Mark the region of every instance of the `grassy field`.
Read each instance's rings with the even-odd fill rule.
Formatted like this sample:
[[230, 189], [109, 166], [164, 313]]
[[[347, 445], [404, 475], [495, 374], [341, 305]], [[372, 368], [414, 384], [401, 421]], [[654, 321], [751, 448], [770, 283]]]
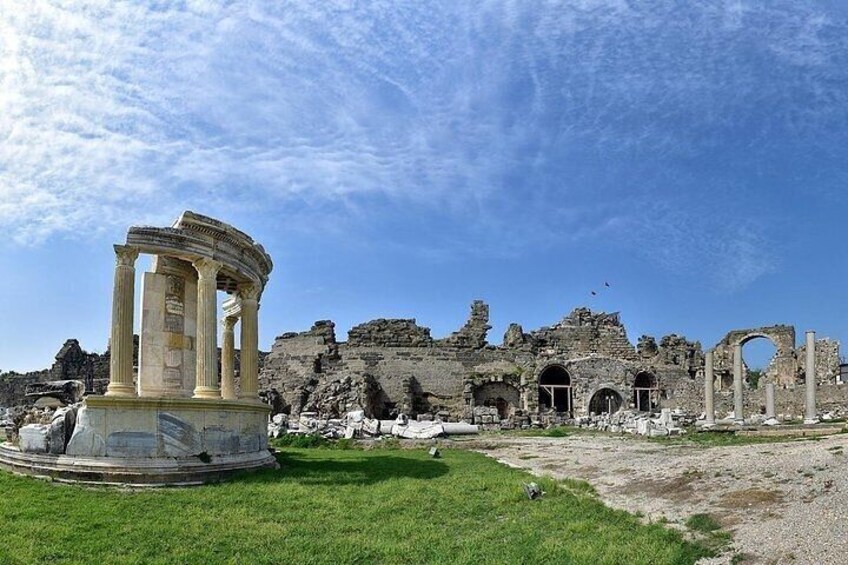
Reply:
[[140, 490], [70, 486], [17, 477], [0, 470], [0, 563], [244, 563], [434, 563], [689, 564], [710, 552], [704, 546], [683, 541], [681, 535], [658, 524], [642, 525], [634, 516], [602, 506], [586, 483], [540, 481], [547, 494], [541, 500], [529, 501], [522, 492], [522, 483], [533, 480], [530, 475], [501, 465], [481, 455], [461, 450], [443, 450], [443, 459], [430, 459], [425, 450], [393, 450], [286, 449], [279, 457], [284, 468], [240, 477], [228, 483], [195, 488]]

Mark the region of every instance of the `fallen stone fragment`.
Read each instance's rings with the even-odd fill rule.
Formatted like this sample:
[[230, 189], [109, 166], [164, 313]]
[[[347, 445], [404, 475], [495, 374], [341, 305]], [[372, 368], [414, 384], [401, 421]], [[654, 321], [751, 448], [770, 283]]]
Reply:
[[523, 485], [524, 491], [528, 498], [531, 500], [539, 499], [544, 494], [539, 486], [534, 482]]

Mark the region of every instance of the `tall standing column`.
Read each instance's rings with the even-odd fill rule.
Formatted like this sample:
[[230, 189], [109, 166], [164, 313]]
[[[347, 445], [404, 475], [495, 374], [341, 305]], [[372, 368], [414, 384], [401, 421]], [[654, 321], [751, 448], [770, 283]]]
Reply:
[[240, 370], [240, 391], [239, 398], [258, 401], [258, 310], [259, 284], [243, 284], [238, 286], [238, 293], [241, 300], [241, 333]]
[[735, 423], [744, 423], [743, 410], [743, 367], [742, 344], [736, 344], [734, 347], [734, 357], [733, 361], [734, 375], [734, 417]]
[[706, 351], [705, 368], [705, 427], [711, 427], [715, 425], [714, 392], [714, 354], [713, 350]]
[[116, 263], [113, 292], [111, 337], [110, 346], [110, 381], [106, 392], [106, 396], [136, 396], [136, 391], [133, 382], [133, 329], [134, 307], [135, 261], [139, 253], [137, 249], [123, 245], [115, 245]]
[[775, 404], [775, 384], [772, 382], [767, 382], [765, 385], [766, 413], [766, 419], [774, 419], [776, 415]]
[[236, 316], [227, 316], [222, 320], [223, 330], [222, 334], [221, 381], [221, 394], [223, 399], [234, 400], [237, 398], [234, 379], [234, 327], [238, 319]]
[[217, 385], [218, 377], [217, 348], [217, 274], [221, 267], [221, 263], [204, 257], [194, 262], [194, 266], [198, 273], [197, 328], [197, 340], [196, 385], [193, 398], [220, 398], [220, 390]]
[[806, 396], [805, 424], [812, 424], [817, 423], [816, 410], [816, 363], [815, 340], [815, 331], [806, 331], [806, 361], [805, 374]]

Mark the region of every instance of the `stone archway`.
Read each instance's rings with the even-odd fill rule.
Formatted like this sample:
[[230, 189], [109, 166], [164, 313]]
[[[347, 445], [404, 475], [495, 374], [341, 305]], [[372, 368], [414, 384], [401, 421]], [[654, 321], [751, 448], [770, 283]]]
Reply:
[[757, 328], [743, 329], [730, 331], [717, 345], [715, 349], [717, 372], [723, 383], [731, 380], [733, 367], [737, 348], [742, 348], [752, 340], [763, 338], [771, 342], [775, 348], [775, 353], [769, 364], [768, 370], [765, 377], [779, 385], [791, 385], [795, 383], [798, 373], [798, 362], [795, 349], [796, 332], [794, 326], [782, 325], [776, 325]]
[[570, 413], [573, 411], [573, 393], [571, 376], [567, 370], [562, 366], [558, 364], [553, 364], [544, 368], [539, 375], [538, 381], [539, 383], [538, 392], [540, 409], [545, 410], [553, 409], [557, 412]]
[[497, 408], [499, 418], [503, 420], [508, 418], [514, 415], [516, 410], [520, 407], [521, 396], [519, 390], [510, 384], [502, 381], [497, 381], [493, 382], [488, 382], [476, 387], [473, 392], [475, 406], [480, 406], [493, 407]]
[[611, 414], [620, 410], [623, 403], [623, 399], [620, 393], [611, 388], [605, 387], [596, 391], [592, 396], [589, 403], [589, 413], [600, 414], [607, 413]]

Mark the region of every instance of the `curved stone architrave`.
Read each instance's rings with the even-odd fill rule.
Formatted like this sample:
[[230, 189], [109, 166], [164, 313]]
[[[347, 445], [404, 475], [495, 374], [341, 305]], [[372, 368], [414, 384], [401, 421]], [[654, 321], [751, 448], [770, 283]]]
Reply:
[[239, 284], [258, 283], [260, 296], [274, 263], [263, 247], [241, 231], [217, 220], [191, 212], [186, 211], [172, 227], [166, 228], [143, 226], [135, 226], [130, 228], [127, 235], [126, 245], [134, 248], [143, 253], [175, 257], [190, 262], [205, 258], [219, 261], [222, 265], [218, 278], [218, 289], [234, 293]]

